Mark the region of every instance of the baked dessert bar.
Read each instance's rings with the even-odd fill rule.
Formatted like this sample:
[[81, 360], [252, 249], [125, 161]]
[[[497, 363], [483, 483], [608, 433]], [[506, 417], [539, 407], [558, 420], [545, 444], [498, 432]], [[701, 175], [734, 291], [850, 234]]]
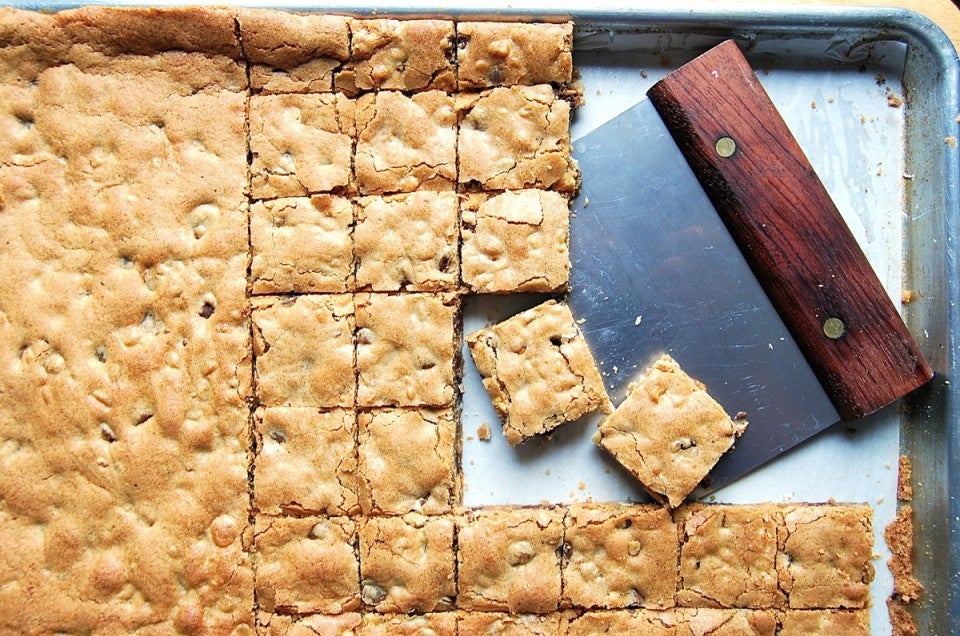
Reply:
[[419, 190], [453, 190], [457, 172], [456, 123], [453, 95], [436, 90], [417, 93], [411, 96], [395, 91], [382, 91], [364, 94], [357, 99], [356, 110], [357, 141], [354, 158], [355, 175], [361, 194], [408, 192]]
[[404, 294], [398, 295], [361, 293], [356, 295], [357, 354], [358, 384], [357, 400], [360, 406], [446, 406], [452, 403], [454, 396], [454, 362], [457, 318], [459, 314], [459, 298], [452, 294]]
[[727, 451], [746, 425], [745, 421], [734, 422], [719, 404], [710, 397], [702, 385], [687, 375], [673, 359], [665, 355], [650, 367], [638, 381], [632, 384], [628, 396], [601, 424], [594, 440], [612, 454], [619, 463], [638, 479], [651, 496], [672, 508], [678, 506], [708, 473], [723, 453]]
[[256, 357], [255, 368], [257, 395], [260, 405], [271, 406], [353, 407], [356, 383], [354, 375], [354, 302], [350, 294], [256, 297], [252, 302], [253, 346]]
[[258, 605], [262, 611], [282, 614], [299, 613], [317, 613], [336, 614], [360, 608], [360, 593], [356, 522], [348, 517], [270, 517], [259, 515], [256, 520], [254, 543], [257, 553], [257, 571], [256, 588]]
[[451, 511], [458, 488], [454, 441], [456, 427], [451, 410], [442, 410], [405, 408], [401, 409], [379, 409], [358, 414], [359, 445], [360, 505], [365, 515], [402, 514], [413, 511], [429, 514], [437, 514]]
[[787, 507], [782, 513], [783, 521], [778, 528], [778, 545], [777, 566], [779, 585], [787, 597], [787, 607], [792, 609], [865, 608], [869, 602], [869, 585], [874, 575], [873, 561], [872, 509], [866, 505], [828, 506], [798, 505]]
[[342, 95], [330, 94], [299, 94], [255, 95], [250, 98], [250, 115], [251, 189], [254, 199], [301, 196], [319, 193], [346, 191], [352, 184], [351, 159], [355, 137], [354, 120], [355, 101]]
[[257, 93], [315, 93], [332, 91], [335, 75], [350, 57], [350, 38], [349, 19], [345, 17], [319, 14], [302, 14], [256, 9], [238, 9], [236, 17], [242, 39], [244, 52], [249, 62], [250, 88]]
[[472, 333], [465, 337], [471, 353], [495, 407], [503, 420], [503, 432], [510, 444], [517, 444], [532, 436], [550, 431], [561, 423], [575, 420], [585, 414], [606, 406], [608, 401], [601, 379], [585, 341], [576, 324], [568, 306], [551, 300], [492, 326]]
[[259, 633], [268, 636], [340, 636], [357, 633], [362, 623], [362, 615], [357, 612], [347, 612], [340, 614], [309, 614], [303, 615], [275, 614], [261, 611], [258, 615]]
[[431, 612], [452, 609], [456, 593], [454, 577], [455, 556], [454, 549], [454, 524], [452, 516], [428, 517], [413, 513], [404, 516], [372, 517], [361, 520], [360, 534], [361, 598], [364, 604], [381, 613]]
[[776, 612], [769, 610], [723, 609], [708, 608], [676, 608], [675, 612], [677, 623], [677, 636], [775, 636], [777, 628]]
[[458, 607], [466, 610], [489, 611], [508, 611], [512, 613], [546, 613], [558, 609], [561, 591], [560, 553], [563, 534], [563, 510], [556, 508], [490, 508], [467, 511], [458, 520]]
[[642, 634], [646, 636], [677, 636], [677, 620], [673, 611], [635, 610], [626, 610], [606, 611], [600, 610], [586, 611], [579, 615], [572, 615], [561, 625], [560, 636], [591, 636], [631, 634]]
[[681, 510], [678, 521], [681, 533], [680, 582], [677, 598], [680, 605], [693, 607], [750, 608], [781, 608], [785, 598], [778, 586], [776, 565], [779, 510], [775, 505], [693, 505]]
[[499, 612], [478, 612], [460, 611], [457, 617], [457, 636], [558, 636], [565, 615], [559, 611], [549, 614], [514, 614]]
[[569, 203], [567, 197], [559, 193], [546, 190], [528, 189], [494, 194], [472, 194], [467, 196], [462, 205], [462, 276], [464, 285], [473, 293], [556, 292], [567, 290], [570, 272], [569, 245]]
[[362, 197], [358, 201], [356, 230], [354, 234], [358, 289], [373, 291], [454, 291], [459, 287], [458, 200], [454, 192], [421, 191], [403, 195]]
[[659, 505], [636, 506], [612, 504], [571, 504], [564, 520], [565, 532], [562, 567], [563, 575], [562, 605], [566, 607], [595, 608], [639, 607], [661, 609], [672, 607], [677, 586], [677, 528], [668, 511]]
[[268, 407], [257, 409], [254, 420], [257, 443], [254, 464], [254, 504], [257, 512], [269, 515], [354, 515], [359, 512], [356, 438], [356, 416], [352, 410], [342, 409], [321, 410], [304, 407]]
[[458, 87], [461, 91], [507, 85], [563, 84], [572, 81], [572, 52], [573, 32], [571, 23], [555, 24], [539, 24], [480, 22], [460, 22], [457, 26], [457, 39]]
[[256, 294], [313, 293], [339, 293], [353, 291], [355, 286], [353, 245], [354, 223], [354, 206], [348, 198], [324, 194], [308, 197], [284, 198], [254, 202], [250, 209], [250, 227], [252, 292]]
[[352, 52], [351, 62], [337, 76], [337, 87], [346, 92], [380, 90], [418, 91], [431, 90], [454, 92], [456, 81], [456, 66], [454, 60], [454, 22], [447, 20], [419, 20], [366, 19], [350, 21]]
[[573, 192], [578, 186], [579, 172], [571, 156], [569, 132], [570, 103], [556, 96], [551, 85], [501, 87], [475, 94], [457, 93], [456, 108], [459, 120], [457, 155], [459, 163], [458, 182], [468, 190], [501, 190], [531, 188], [552, 189], [562, 192]]
[[869, 636], [870, 632], [869, 614], [868, 610], [789, 610], [780, 614], [778, 636], [806, 636], [812, 634], [839, 634], [845, 636]]
[[454, 612], [437, 612], [428, 614], [416, 615], [382, 614], [370, 613], [364, 615], [362, 625], [357, 636], [427, 636], [435, 634], [438, 636], [456, 633], [456, 616]]

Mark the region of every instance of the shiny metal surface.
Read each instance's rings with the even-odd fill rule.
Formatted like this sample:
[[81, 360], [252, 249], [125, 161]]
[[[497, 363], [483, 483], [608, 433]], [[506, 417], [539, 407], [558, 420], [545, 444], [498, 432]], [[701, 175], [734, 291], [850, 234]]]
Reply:
[[701, 381], [730, 414], [745, 413], [750, 423], [744, 435], [713, 470], [704, 493], [728, 483], [838, 421], [839, 416], [773, 308], [651, 103], [646, 99], [573, 143], [575, 155], [582, 171], [583, 188], [574, 203], [571, 224], [571, 292], [568, 300], [603, 374], [613, 403], [623, 400], [629, 383], [659, 354], [667, 351], [691, 375]]

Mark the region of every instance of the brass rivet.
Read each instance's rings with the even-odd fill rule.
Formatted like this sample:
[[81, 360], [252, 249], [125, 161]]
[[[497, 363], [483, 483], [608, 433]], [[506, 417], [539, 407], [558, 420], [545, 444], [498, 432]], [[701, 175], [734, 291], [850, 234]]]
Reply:
[[828, 338], [836, 340], [842, 337], [845, 332], [845, 326], [842, 320], [832, 317], [824, 321], [823, 326], [823, 332]]
[[736, 150], [736, 143], [732, 138], [725, 136], [719, 139], [716, 143], [715, 148], [718, 155], [724, 158], [728, 158], [734, 154]]

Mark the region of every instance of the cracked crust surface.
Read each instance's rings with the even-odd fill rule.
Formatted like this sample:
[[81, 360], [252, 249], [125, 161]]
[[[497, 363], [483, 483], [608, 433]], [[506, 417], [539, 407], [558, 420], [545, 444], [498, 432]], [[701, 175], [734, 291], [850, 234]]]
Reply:
[[745, 422], [734, 422], [717, 402], [712, 399], [701, 384], [686, 374], [673, 359], [665, 355], [647, 369], [642, 378], [631, 385], [629, 394], [613, 413], [601, 423], [596, 439], [598, 444], [610, 452], [619, 463], [638, 479], [651, 496], [673, 508], [679, 506], [729, 448], [745, 426]]
[[620, 610], [612, 611], [597, 610], [584, 612], [578, 616], [572, 616], [569, 621], [561, 625], [560, 636], [590, 636], [632, 634], [642, 634], [646, 636], [677, 636], [677, 619], [672, 611], [637, 610]]
[[357, 354], [358, 386], [357, 401], [360, 406], [445, 406], [452, 403], [454, 394], [454, 363], [455, 323], [459, 310], [459, 298], [452, 294], [410, 294], [394, 295], [362, 293], [356, 295]]
[[459, 182], [468, 189], [499, 190], [531, 188], [552, 189], [563, 192], [573, 192], [578, 186], [579, 172], [571, 154], [569, 132], [570, 104], [557, 97], [550, 85], [499, 87], [479, 94], [458, 93], [456, 107], [460, 123], [458, 138]]
[[302, 196], [320, 193], [346, 190], [352, 184], [351, 161], [355, 134], [354, 121], [355, 101], [342, 95], [334, 94], [281, 94], [277, 95], [255, 95], [250, 98], [250, 115], [251, 186], [253, 197], [259, 199]]
[[538, 24], [478, 22], [459, 22], [457, 26], [458, 89], [467, 90], [507, 85], [563, 84], [572, 81], [572, 58], [573, 24]]
[[356, 526], [354, 521], [346, 517], [333, 517], [273, 518], [261, 515], [257, 517], [254, 544], [257, 551], [257, 572], [256, 589], [259, 608], [264, 612], [285, 614], [296, 613], [317, 613], [336, 614], [357, 609], [360, 605], [359, 566], [356, 548]]
[[279, 297], [257, 297], [252, 302], [253, 347], [256, 358], [255, 368], [258, 398], [262, 405], [271, 406], [353, 407], [355, 390], [354, 365], [354, 307], [352, 295], [344, 294]]
[[795, 505], [782, 510], [783, 521], [778, 528], [778, 547], [777, 566], [780, 587], [787, 596], [787, 607], [795, 609], [864, 608], [869, 602], [869, 585], [875, 575], [871, 560], [873, 547], [872, 512], [870, 506], [849, 504], [840, 506]]
[[329, 195], [318, 195], [308, 198], [287, 198], [254, 202], [250, 210], [252, 292], [256, 294], [296, 293], [314, 292], [337, 293], [352, 291], [354, 287], [353, 239], [354, 225], [354, 207], [348, 198]]
[[476, 612], [460, 611], [458, 615], [458, 636], [558, 636], [561, 625], [567, 617], [564, 613], [538, 614], [513, 614], [498, 612]]
[[451, 92], [455, 89], [456, 77], [453, 46], [454, 22], [447, 20], [420, 20], [367, 19], [351, 21], [352, 60], [348, 67], [337, 76], [337, 87], [344, 91], [396, 90], [405, 91], [438, 90]]
[[780, 614], [780, 629], [777, 636], [806, 636], [812, 634], [841, 634], [845, 636], [869, 636], [870, 632], [869, 610], [790, 610]]
[[675, 610], [678, 627], [677, 632], [678, 636], [775, 636], [777, 628], [776, 612], [769, 610], [726, 609], [707, 608], [679, 608]]
[[451, 410], [417, 409], [383, 409], [358, 414], [359, 439], [360, 504], [364, 514], [402, 514], [413, 511], [429, 514], [438, 514], [450, 511], [457, 488], [457, 475], [454, 448], [454, 433], [456, 428]]
[[349, 636], [357, 633], [362, 623], [362, 615], [354, 612], [332, 615], [323, 614], [293, 615], [274, 614], [266, 612], [260, 612], [258, 617], [261, 633], [267, 636]]
[[608, 400], [600, 377], [588, 348], [567, 306], [551, 300], [490, 327], [469, 334], [466, 339], [471, 353], [494, 405], [503, 420], [503, 432], [510, 444], [517, 444], [532, 436], [550, 431], [561, 423], [574, 420], [585, 414], [607, 406]]
[[362, 521], [360, 529], [361, 597], [364, 603], [383, 613], [433, 612], [452, 609], [456, 593], [454, 577], [454, 525], [452, 517], [429, 517], [413, 513], [400, 517], [372, 517]]
[[567, 197], [556, 192], [541, 190], [522, 190], [493, 194], [474, 194], [467, 197], [462, 206], [462, 277], [465, 285], [474, 293], [555, 292], [567, 290], [570, 271], [569, 248], [569, 205]]
[[682, 510], [679, 519], [681, 532], [680, 587], [677, 595], [679, 605], [694, 607], [749, 608], [777, 608], [784, 604], [784, 596], [778, 587], [776, 567], [778, 506], [760, 506], [693, 505]]
[[575, 504], [570, 506], [564, 521], [565, 529], [563, 569], [563, 605], [567, 607], [608, 608], [641, 607], [653, 609], [665, 609], [673, 606], [677, 582], [677, 529], [668, 511], [660, 506], [632, 506], [616, 504]]
[[455, 634], [457, 629], [455, 612], [437, 612], [423, 615], [384, 615], [373, 613], [365, 614], [358, 636], [437, 636]]
[[239, 9], [236, 16], [245, 53], [250, 63], [250, 83], [253, 91], [263, 93], [309, 93], [332, 92], [335, 74], [350, 57], [350, 34], [347, 17], [313, 14], [302, 14], [256, 9]]
[[352, 410], [338, 409], [327, 411], [301, 407], [273, 407], [258, 409], [254, 420], [259, 449], [254, 460], [255, 504], [258, 513], [272, 515], [298, 515], [309, 514], [352, 515], [358, 513], [357, 459], [355, 447], [355, 415]]
[[560, 553], [563, 534], [563, 510], [558, 508], [488, 508], [469, 511], [458, 519], [458, 580], [459, 584], [458, 607], [467, 610], [492, 611], [508, 611], [512, 613], [547, 613], [558, 609], [561, 591]]
[[458, 225], [458, 199], [456, 193], [423, 191], [403, 195], [363, 197], [357, 201], [357, 223], [355, 235], [355, 251], [357, 263], [357, 287], [362, 290], [379, 291], [422, 291], [426, 292], [455, 291], [459, 284]]
[[357, 183], [362, 194], [409, 192], [416, 190], [453, 190], [457, 172], [456, 121], [453, 96], [441, 91], [426, 91], [409, 96], [393, 91], [382, 91], [372, 94], [365, 94], [358, 98], [356, 108], [357, 141], [354, 161]]

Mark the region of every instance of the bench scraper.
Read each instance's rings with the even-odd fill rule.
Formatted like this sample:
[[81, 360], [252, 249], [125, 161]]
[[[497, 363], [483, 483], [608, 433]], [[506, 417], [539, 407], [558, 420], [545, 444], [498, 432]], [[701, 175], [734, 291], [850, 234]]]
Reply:
[[626, 396], [628, 384], [661, 353], [669, 352], [690, 375], [700, 380], [730, 414], [745, 413], [750, 425], [731, 451], [723, 456], [697, 494], [703, 494], [732, 481], [838, 421], [863, 417], [893, 402], [930, 380], [932, 373], [898, 313], [816, 174], [734, 41], [727, 40], [665, 77], [648, 91], [647, 99], [574, 142], [573, 153], [582, 171], [582, 189], [574, 203], [571, 224], [571, 307], [600, 367], [615, 406]]

